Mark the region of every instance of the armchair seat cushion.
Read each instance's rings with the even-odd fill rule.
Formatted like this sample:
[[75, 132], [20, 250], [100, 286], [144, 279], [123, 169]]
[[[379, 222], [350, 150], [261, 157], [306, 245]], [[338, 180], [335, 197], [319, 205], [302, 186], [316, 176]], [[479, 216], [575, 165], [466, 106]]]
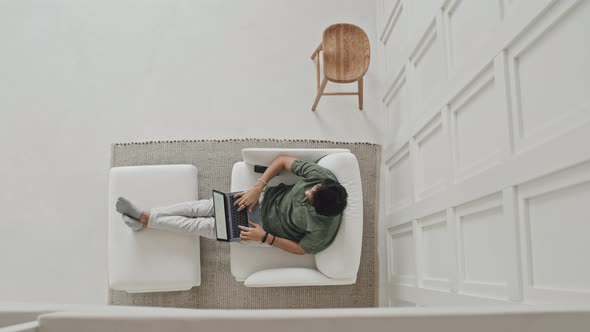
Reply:
[[[265, 244], [232, 242], [230, 245], [230, 262], [231, 272], [237, 281], [243, 281], [252, 274], [258, 271], [280, 267], [292, 267], [315, 268], [315, 260], [314, 255], [297, 255], [289, 253], [278, 248], [269, 246]], [[253, 165], [243, 162], [239, 162], [233, 165], [232, 174], [231, 191], [239, 191], [247, 189], [256, 182], [257, 177], [253, 170]], [[273, 178], [269, 185], [277, 185], [282, 182], [286, 184], [291, 184], [297, 181], [297, 177], [289, 173], [285, 173]]]
[[316, 269], [312, 268], [273, 268], [275, 269], [264, 270], [256, 272], [251, 275], [245, 280], [244, 285], [248, 287], [281, 287], [304, 286], [323, 286], [354, 283], [354, 280], [345, 279], [339, 280], [327, 277]]

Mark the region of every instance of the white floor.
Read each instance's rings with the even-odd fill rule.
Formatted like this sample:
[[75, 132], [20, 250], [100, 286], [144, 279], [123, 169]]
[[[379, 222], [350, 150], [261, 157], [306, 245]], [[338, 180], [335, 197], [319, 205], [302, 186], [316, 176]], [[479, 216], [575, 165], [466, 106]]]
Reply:
[[376, 73], [379, 66], [376, 51], [366, 79], [365, 111], [359, 113], [355, 97], [323, 97], [316, 113], [309, 112], [315, 93], [314, 63], [308, 58], [319, 42], [324, 28], [334, 22], [351, 22], [361, 26], [376, 44], [374, 1], [333, 0], [199, 1], [164, 0], [90, 1], [31, 1], [8, 0], [0, 2], [0, 115], [0, 209], [3, 215], [0, 225], [0, 300], [5, 301], [34, 301], [60, 303], [105, 303], [107, 299], [106, 216], [110, 143], [131, 141], [224, 138], [299, 138], [378, 142], [382, 136], [382, 116], [378, 101], [380, 88]]

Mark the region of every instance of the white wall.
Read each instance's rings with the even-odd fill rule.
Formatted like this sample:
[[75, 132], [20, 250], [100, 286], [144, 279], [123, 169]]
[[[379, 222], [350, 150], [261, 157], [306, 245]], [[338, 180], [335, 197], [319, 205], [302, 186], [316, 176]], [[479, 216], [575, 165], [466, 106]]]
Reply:
[[309, 57], [319, 42], [324, 27], [337, 22], [350, 22], [365, 28], [372, 43], [376, 45], [375, 2], [360, 0], [314, 0], [188, 1], [178, 0], [36, 1], [0, 0], [0, 187], [0, 209], [3, 215], [0, 224], [0, 299], [6, 301], [39, 301], [59, 303], [105, 303], [107, 294], [106, 244], [107, 180], [110, 144], [123, 141], [211, 138], [300, 138], [379, 142], [382, 130], [378, 99], [377, 60], [375, 56], [366, 78], [365, 111], [359, 113], [355, 97], [323, 97], [315, 114], [310, 111], [315, 94], [314, 64]]
[[495, 0], [477, 1], [433, 0], [429, 1], [379, 0], [377, 14], [378, 45], [385, 59], [382, 73], [385, 84], [381, 94], [382, 108], [387, 118], [383, 166], [382, 222], [380, 251], [382, 259], [382, 304], [427, 306], [460, 304], [529, 303], [590, 303], [590, 265], [586, 263], [590, 250], [590, 207], [590, 150], [587, 145], [590, 140], [590, 74], [588, 32], [590, 28], [590, 1]]

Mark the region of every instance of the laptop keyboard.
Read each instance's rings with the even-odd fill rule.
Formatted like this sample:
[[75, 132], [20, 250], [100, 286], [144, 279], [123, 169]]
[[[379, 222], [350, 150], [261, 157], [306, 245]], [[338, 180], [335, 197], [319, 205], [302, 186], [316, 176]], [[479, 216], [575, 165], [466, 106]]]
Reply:
[[230, 195], [231, 217], [230, 216], [233, 237], [235, 238], [239, 237], [240, 231], [237, 225], [243, 225], [241, 226], [249, 227], [248, 223], [248, 219], [247, 210], [245, 209], [237, 213], [237, 207], [233, 205], [236, 200], [235, 195]]

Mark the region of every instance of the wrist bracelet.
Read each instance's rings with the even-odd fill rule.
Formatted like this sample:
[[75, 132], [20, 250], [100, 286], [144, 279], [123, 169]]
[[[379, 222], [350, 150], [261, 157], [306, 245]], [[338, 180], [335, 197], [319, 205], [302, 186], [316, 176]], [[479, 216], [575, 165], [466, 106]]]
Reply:
[[261, 239], [261, 243], [265, 243], [268, 235], [268, 232], [265, 232], [265, 234], [262, 240]]
[[271, 234], [273, 237], [270, 243], [268, 243], [272, 246], [276, 238], [276, 236]]
[[265, 186], [269, 184], [261, 178], [258, 178], [257, 180], [262, 182], [266, 185]]

